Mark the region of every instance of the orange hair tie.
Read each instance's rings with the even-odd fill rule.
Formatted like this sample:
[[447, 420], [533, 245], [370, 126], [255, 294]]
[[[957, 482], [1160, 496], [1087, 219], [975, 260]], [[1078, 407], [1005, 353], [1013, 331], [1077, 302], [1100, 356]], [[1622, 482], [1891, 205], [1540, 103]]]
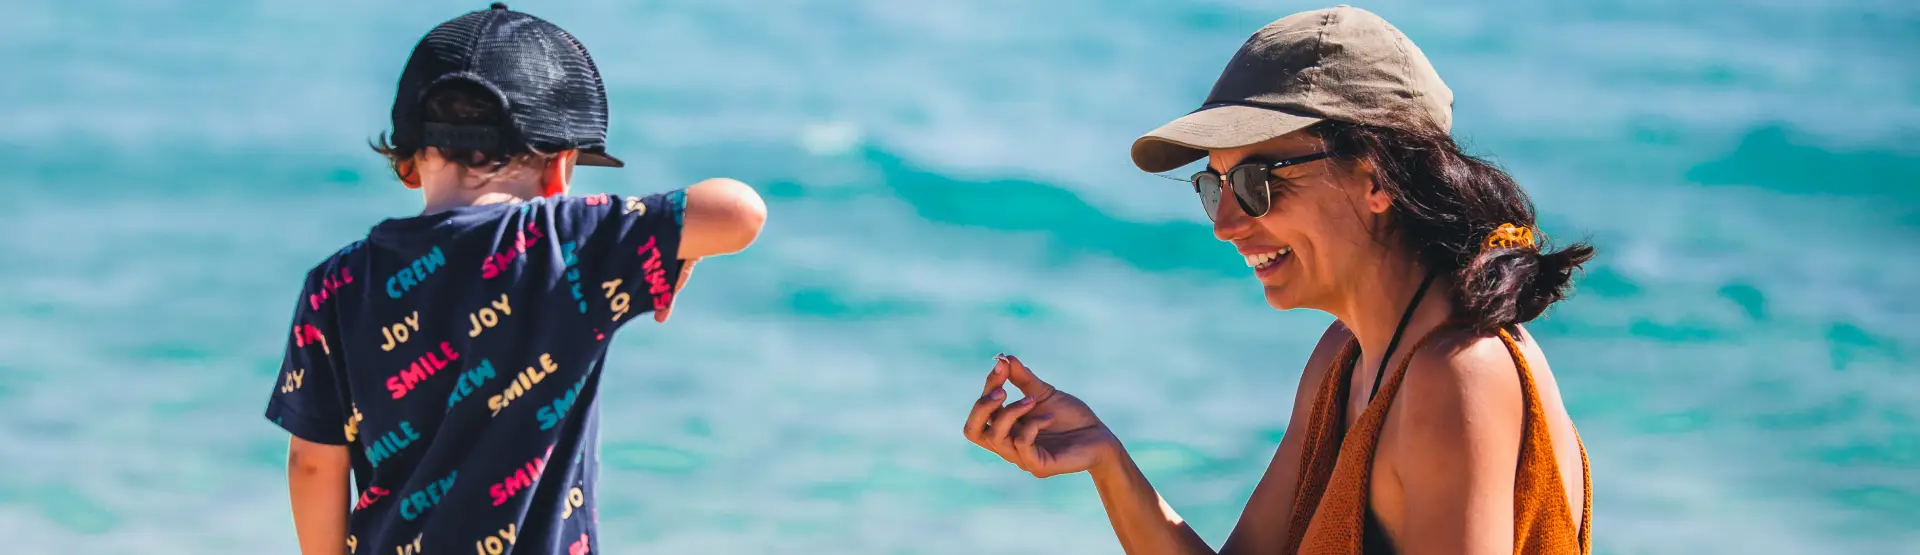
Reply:
[[1533, 232], [1531, 228], [1517, 226], [1507, 222], [1490, 232], [1483, 243], [1483, 248], [1535, 248], [1535, 241]]

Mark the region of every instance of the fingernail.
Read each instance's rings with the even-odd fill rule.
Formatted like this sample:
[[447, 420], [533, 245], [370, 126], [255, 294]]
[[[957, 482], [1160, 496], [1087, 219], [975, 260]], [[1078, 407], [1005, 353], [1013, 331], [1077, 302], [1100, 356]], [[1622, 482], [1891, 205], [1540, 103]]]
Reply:
[[989, 398], [996, 401], [1004, 398], [1005, 394], [1004, 390], [995, 390], [988, 394]]
[[1025, 397], [1014, 404], [1019, 406], [1023, 406], [1033, 403], [1033, 397]]

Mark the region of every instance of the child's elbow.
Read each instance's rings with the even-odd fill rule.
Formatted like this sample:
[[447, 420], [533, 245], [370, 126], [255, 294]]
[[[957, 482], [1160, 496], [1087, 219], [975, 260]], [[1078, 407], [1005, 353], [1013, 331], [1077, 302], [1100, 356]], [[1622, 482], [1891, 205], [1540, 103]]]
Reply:
[[766, 204], [755, 190], [740, 181], [726, 178], [713, 178], [698, 183], [688, 189], [682, 258], [694, 258], [735, 253], [745, 249], [755, 241], [763, 228], [767, 214]]
[[350, 461], [346, 446], [316, 443], [295, 436], [290, 438], [287, 462], [289, 476], [296, 479], [320, 475], [329, 475], [340, 469], [348, 468]]

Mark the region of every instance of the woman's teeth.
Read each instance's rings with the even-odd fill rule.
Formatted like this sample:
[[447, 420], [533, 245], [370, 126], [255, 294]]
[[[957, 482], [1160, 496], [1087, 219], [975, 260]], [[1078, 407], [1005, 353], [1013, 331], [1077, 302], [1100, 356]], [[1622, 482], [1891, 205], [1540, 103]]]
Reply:
[[1265, 253], [1244, 255], [1247, 265], [1250, 267], [1260, 268], [1268, 265], [1291, 252], [1291, 248], [1284, 248], [1276, 251]]

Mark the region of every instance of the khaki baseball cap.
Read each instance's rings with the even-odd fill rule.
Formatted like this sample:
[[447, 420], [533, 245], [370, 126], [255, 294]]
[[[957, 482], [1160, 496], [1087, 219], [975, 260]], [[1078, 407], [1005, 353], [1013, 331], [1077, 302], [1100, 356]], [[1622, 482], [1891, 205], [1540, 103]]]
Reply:
[[1342, 4], [1335, 7], [1292, 14], [1271, 23], [1253, 34], [1233, 57], [1200, 108], [1137, 139], [1132, 146], [1132, 160], [1141, 170], [1157, 173], [1175, 169], [1206, 156], [1207, 150], [1245, 147], [1299, 130], [1325, 119], [1399, 129], [1450, 132], [1453, 96], [1423, 53], [1406, 36], [1378, 15]]

